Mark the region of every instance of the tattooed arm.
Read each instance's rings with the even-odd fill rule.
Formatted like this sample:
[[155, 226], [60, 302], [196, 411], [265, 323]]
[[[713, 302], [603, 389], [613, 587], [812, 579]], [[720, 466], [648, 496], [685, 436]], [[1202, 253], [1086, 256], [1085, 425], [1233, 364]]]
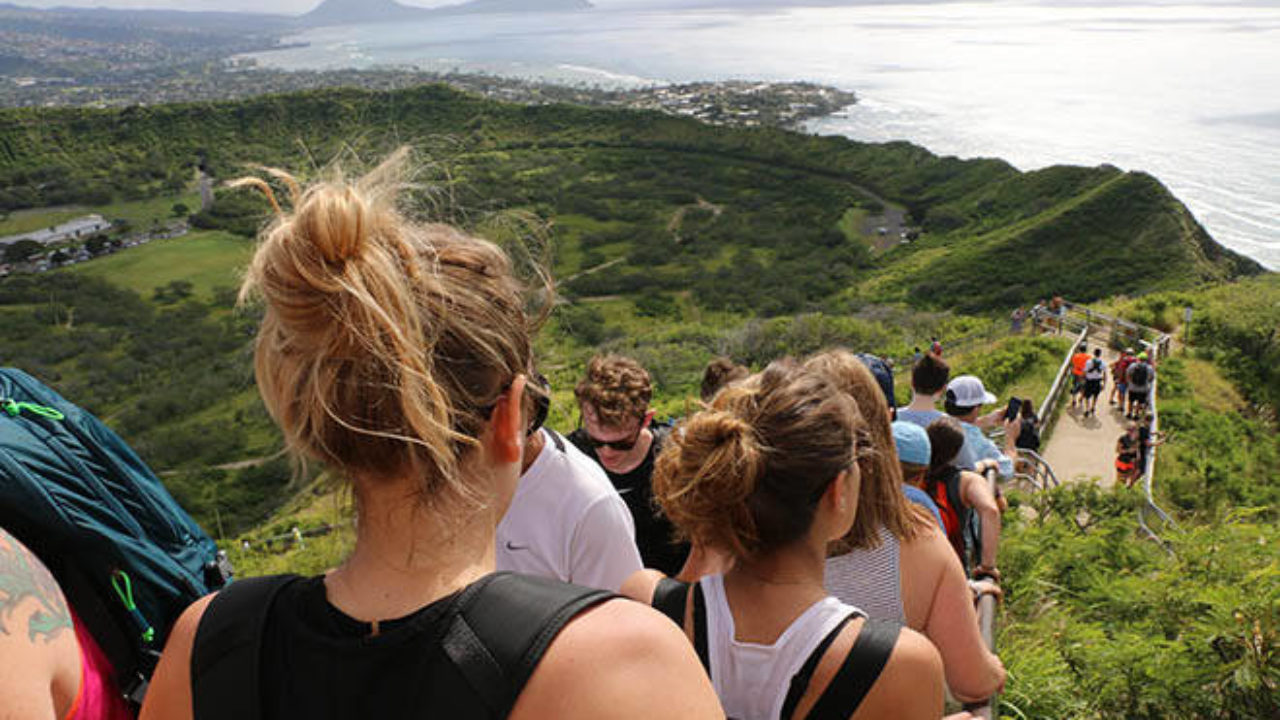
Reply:
[[56, 719], [65, 716], [75, 700], [80, 681], [80, 653], [67, 603], [55, 580], [43, 563], [12, 536], [0, 527], [0, 659], [0, 718]]

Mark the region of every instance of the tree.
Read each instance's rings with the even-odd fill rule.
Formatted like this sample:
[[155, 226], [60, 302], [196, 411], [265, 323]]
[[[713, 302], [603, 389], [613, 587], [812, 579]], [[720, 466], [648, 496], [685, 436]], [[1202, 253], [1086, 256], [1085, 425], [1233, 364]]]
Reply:
[[181, 218], [189, 216], [191, 212], [190, 208], [186, 204], [179, 202], [172, 205], [172, 212], [174, 217]]
[[174, 280], [163, 286], [155, 287], [153, 298], [155, 302], [166, 305], [177, 303], [189, 297], [193, 294], [193, 283], [183, 280]]
[[43, 245], [38, 242], [30, 240], [20, 240], [5, 247], [3, 258], [6, 263], [17, 263], [24, 262], [30, 258], [43, 250]]

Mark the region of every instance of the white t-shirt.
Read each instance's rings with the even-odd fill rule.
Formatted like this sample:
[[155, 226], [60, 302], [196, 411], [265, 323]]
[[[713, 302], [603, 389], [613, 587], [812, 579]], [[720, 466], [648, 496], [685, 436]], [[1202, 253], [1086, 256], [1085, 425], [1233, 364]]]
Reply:
[[634, 539], [634, 523], [628, 508], [601, 468], [559, 435], [543, 429], [545, 444], [539, 455], [521, 477], [507, 513], [497, 527], [496, 542], [497, 569], [550, 578], [594, 588], [616, 591], [627, 577], [643, 567]]

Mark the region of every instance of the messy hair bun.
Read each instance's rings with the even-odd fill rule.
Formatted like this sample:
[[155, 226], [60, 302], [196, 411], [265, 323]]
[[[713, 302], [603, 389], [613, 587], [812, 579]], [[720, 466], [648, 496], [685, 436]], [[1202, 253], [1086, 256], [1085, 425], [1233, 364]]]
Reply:
[[255, 373], [265, 405], [282, 428], [291, 451], [329, 463], [353, 476], [375, 478], [420, 477], [424, 494], [431, 496], [443, 490], [469, 495], [458, 475], [459, 458], [476, 443], [493, 404], [515, 376], [529, 368], [531, 323], [524, 311], [523, 286], [513, 275], [508, 257], [497, 246], [446, 225], [412, 223], [399, 214], [395, 204], [409, 156], [403, 148], [362, 179], [351, 182], [339, 175], [304, 189], [286, 173], [269, 171], [289, 187], [293, 201], [291, 210], [280, 209], [267, 182], [253, 178], [236, 183], [265, 189], [279, 217], [264, 231], [241, 291], [241, 298], [260, 297], [266, 309], [255, 347]]
[[832, 480], [855, 463], [855, 440], [863, 422], [850, 398], [834, 391], [828, 380], [785, 359], [772, 364], [760, 374], [718, 392], [708, 409], [691, 416], [672, 434], [658, 460], [653, 477], [653, 495], [683, 538], [746, 557], [767, 553], [801, 538], [811, 525], [818, 501]]

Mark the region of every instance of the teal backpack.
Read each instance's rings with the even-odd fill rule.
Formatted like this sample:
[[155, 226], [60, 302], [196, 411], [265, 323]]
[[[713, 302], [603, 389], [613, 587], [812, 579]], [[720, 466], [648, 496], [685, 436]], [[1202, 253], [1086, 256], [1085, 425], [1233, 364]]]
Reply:
[[31, 376], [14, 369], [0, 368], [0, 526], [22, 541], [50, 568], [72, 607], [111, 661], [120, 689], [135, 706], [139, 705], [173, 622], [190, 603], [228, 583], [232, 572], [226, 557], [168, 493], [159, 480], [124, 441], [91, 414], [70, 403]]

